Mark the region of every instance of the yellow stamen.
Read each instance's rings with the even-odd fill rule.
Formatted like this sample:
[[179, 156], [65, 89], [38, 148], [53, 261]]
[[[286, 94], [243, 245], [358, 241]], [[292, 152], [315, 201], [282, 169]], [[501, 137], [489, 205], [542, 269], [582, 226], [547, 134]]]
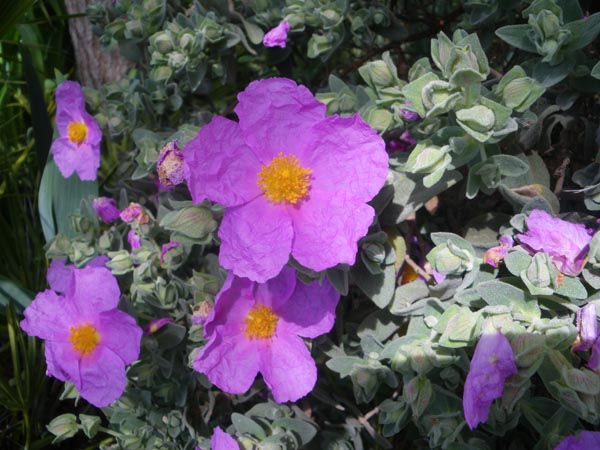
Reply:
[[250, 339], [266, 339], [270, 338], [275, 334], [278, 318], [271, 308], [259, 303], [251, 309], [245, 319], [246, 325], [243, 331], [246, 336]]
[[71, 121], [67, 127], [67, 131], [68, 139], [72, 142], [78, 145], [82, 143], [87, 137], [88, 129], [84, 122], [79, 122]]
[[300, 166], [298, 158], [293, 155], [283, 155], [281, 151], [267, 166], [263, 166], [258, 175], [258, 184], [265, 197], [272, 203], [278, 203], [287, 202], [295, 204], [307, 195], [310, 185], [309, 181], [312, 170]]
[[88, 322], [81, 325], [70, 327], [69, 340], [71, 343], [74, 350], [85, 356], [91, 353], [96, 347], [100, 341], [100, 335], [94, 326]]

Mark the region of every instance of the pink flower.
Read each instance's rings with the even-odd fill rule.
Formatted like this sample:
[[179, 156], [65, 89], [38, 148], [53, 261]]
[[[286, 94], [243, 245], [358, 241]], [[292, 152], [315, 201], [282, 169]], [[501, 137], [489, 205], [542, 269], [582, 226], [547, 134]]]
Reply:
[[502, 396], [505, 379], [509, 376], [517, 373], [513, 352], [508, 340], [499, 330], [497, 332], [492, 334], [483, 334], [480, 338], [471, 361], [470, 368], [464, 387], [463, 396], [463, 408], [466, 421], [470, 429], [476, 428], [479, 423], [486, 423], [493, 400]]
[[[77, 268], [75, 265], [66, 265], [66, 259], [54, 259], [50, 264], [46, 276], [50, 288], [57, 293], [62, 294], [66, 292], [72, 282], [72, 278], [74, 273]], [[87, 267], [100, 267], [104, 268], [109, 259], [106, 255], [101, 255], [96, 257], [87, 263]]]
[[589, 303], [577, 310], [576, 319], [578, 334], [572, 348], [575, 351], [586, 351], [592, 346], [598, 337], [598, 331], [597, 308], [595, 303]]
[[183, 154], [179, 150], [177, 140], [167, 143], [161, 150], [157, 162], [157, 170], [160, 183], [166, 187], [171, 187], [182, 183], [184, 179]]
[[130, 245], [132, 251], [135, 250], [139, 249], [141, 246], [141, 239], [139, 235], [132, 229], [128, 232], [127, 239]]
[[404, 108], [400, 110], [405, 120], [413, 122], [414, 121], [420, 120], [421, 118], [419, 114], [413, 111]]
[[108, 223], [112, 222], [120, 217], [120, 210], [116, 207], [114, 199], [106, 197], [98, 197], [93, 200], [92, 205], [96, 213], [100, 218], [103, 222]]
[[100, 165], [100, 145], [102, 137], [102, 133], [96, 121], [85, 109], [85, 101], [80, 84], [70, 81], [65, 81], [58, 86], [56, 93], [56, 104], [57, 108], [56, 123], [60, 137], [53, 142], [51, 148], [54, 160], [63, 177], [68, 178], [76, 171], [81, 180], [95, 180], [97, 176], [97, 171]]
[[253, 82], [238, 97], [239, 102], [235, 110], [239, 118], [239, 123], [220, 117], [213, 118], [184, 149], [186, 178], [194, 203], [200, 203], [208, 198], [227, 207], [218, 233], [222, 241], [219, 258], [222, 266], [233, 271], [235, 275], [261, 282], [276, 276], [292, 255], [300, 264], [317, 271], [322, 271], [339, 263], [354, 264], [358, 240], [365, 235], [374, 217], [374, 209], [366, 203], [378, 193], [386, 179], [388, 167], [384, 141], [357, 115], [344, 118], [335, 115], [325, 117], [326, 108], [304, 87], [284, 78], [272, 78]]
[[332, 327], [335, 319], [335, 309], [340, 296], [327, 280], [307, 284], [297, 281], [294, 269], [285, 267], [277, 277], [261, 284], [229, 274], [223, 287], [216, 298], [214, 307], [205, 323], [204, 334], [208, 341], [193, 363], [194, 369], [207, 375], [210, 381], [224, 391], [235, 394], [245, 393], [251, 386], [256, 376], [260, 371], [276, 402], [294, 401], [309, 393], [315, 385], [317, 373], [316, 366], [302, 338], [314, 338], [329, 331]]
[[554, 450], [587, 450], [600, 449], [600, 432], [588, 431], [581, 431], [578, 436], [569, 436], [562, 440], [559, 445], [554, 448]]
[[263, 44], [267, 47], [271, 47], [278, 46], [282, 48], [286, 48], [286, 42], [288, 33], [290, 29], [290, 23], [284, 20], [278, 25], [265, 34], [263, 38]]
[[544, 252], [550, 255], [558, 270], [567, 275], [576, 276], [581, 270], [588, 251], [591, 238], [583, 224], [576, 224], [554, 217], [542, 210], [532, 210], [526, 222], [528, 230], [523, 234], [516, 235], [519, 240], [531, 253]]
[[225, 432], [219, 427], [215, 427], [213, 433], [211, 440], [211, 450], [239, 450], [239, 446], [235, 440], [229, 434]]
[[[66, 282], [58, 287], [67, 289], [62, 296], [49, 289], [38, 294], [24, 313], [25, 317], [20, 326], [29, 336], [36, 336], [45, 340], [45, 353], [47, 365], [47, 373], [63, 381], [69, 381], [73, 383], [83, 398], [97, 407], [107, 406], [122, 395], [126, 384], [125, 366], [138, 359], [142, 331], [133, 317], [117, 309], [120, 293], [117, 281], [110, 271], [103, 267], [89, 266], [79, 270], [70, 265]], [[54, 275], [49, 274], [49, 280], [55, 279]], [[58, 262], [54, 267], [61, 268]], [[49, 272], [54, 270], [52, 265]]]
[[490, 265], [495, 268], [497, 268], [500, 262], [505, 258], [508, 253], [508, 250], [513, 247], [514, 242], [513, 237], [506, 235], [500, 236], [499, 243], [500, 245], [488, 249], [485, 253], [484, 258], [484, 262]]
[[132, 201], [127, 208], [120, 213], [120, 217], [124, 222], [129, 223], [136, 222], [139, 224], [145, 224], [149, 222], [149, 216], [141, 205]]

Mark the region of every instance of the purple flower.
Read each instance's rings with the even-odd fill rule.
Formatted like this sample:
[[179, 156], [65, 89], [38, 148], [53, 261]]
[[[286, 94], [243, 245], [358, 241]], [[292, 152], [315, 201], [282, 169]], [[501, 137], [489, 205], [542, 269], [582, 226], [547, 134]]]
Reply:
[[596, 339], [592, 345], [591, 354], [590, 358], [586, 366], [600, 376], [600, 339]]
[[554, 450], [587, 450], [600, 449], [600, 432], [588, 431], [581, 431], [578, 436], [570, 436], [562, 440], [559, 445], [554, 448]]
[[160, 319], [155, 319], [149, 322], [143, 329], [145, 335], [150, 335], [157, 332], [159, 330], [168, 324], [173, 322], [173, 318], [158, 318]]
[[388, 142], [386, 146], [386, 150], [390, 153], [395, 152], [400, 152], [402, 153], [408, 151], [412, 145], [416, 144], [416, 140], [410, 137], [410, 134], [408, 130], [405, 130], [399, 137], [398, 139], [393, 139]]
[[508, 340], [501, 332], [490, 334], [483, 334], [478, 342], [470, 365], [470, 369], [465, 382], [463, 394], [463, 408], [466, 421], [470, 429], [474, 429], [480, 423], [487, 421], [491, 405], [493, 400], [502, 396], [505, 379], [509, 376], [517, 373], [517, 368], [514, 361], [513, 351]]
[[132, 251], [135, 250], [139, 249], [141, 246], [141, 238], [133, 229], [128, 232], [127, 239], [130, 245]]
[[286, 48], [286, 42], [288, 33], [290, 29], [290, 23], [284, 20], [278, 25], [265, 34], [263, 38], [263, 44], [267, 47], [271, 47], [278, 46], [282, 48]]
[[[47, 373], [63, 381], [69, 381], [73, 383], [83, 398], [97, 407], [107, 406], [122, 395], [126, 384], [125, 366], [138, 359], [142, 331], [133, 317], [117, 309], [120, 293], [117, 281], [110, 271], [103, 267], [89, 266], [79, 270], [71, 266], [70, 275], [62, 288], [66, 289], [62, 296], [49, 289], [38, 294], [24, 313], [25, 317], [20, 326], [29, 336], [36, 336], [45, 340], [45, 353], [47, 365]], [[49, 280], [56, 277], [48, 273]], [[49, 272], [55, 270], [51, 265]]]
[[578, 334], [576, 339], [572, 346], [573, 351], [585, 351], [592, 347], [598, 336], [598, 331], [597, 308], [595, 303], [587, 303], [584, 307], [577, 310], [576, 319]]
[[500, 245], [488, 249], [485, 253], [484, 258], [484, 262], [490, 265], [495, 268], [497, 268], [500, 262], [505, 258], [508, 253], [508, 250], [513, 247], [514, 242], [513, 237], [506, 235], [500, 236], [499, 243]]
[[127, 208], [120, 213], [120, 217], [124, 222], [129, 223], [136, 221], [139, 224], [145, 224], [149, 222], [149, 216], [141, 205], [132, 201]]
[[85, 100], [80, 85], [72, 81], [63, 81], [56, 90], [56, 104], [57, 108], [56, 123], [60, 137], [53, 142], [51, 148], [54, 160], [63, 177], [67, 178], [71, 176], [73, 172], [77, 173], [81, 180], [95, 180], [97, 176], [97, 171], [100, 165], [100, 145], [102, 137], [102, 133], [96, 121], [85, 109]]
[[98, 197], [93, 200], [92, 205], [96, 213], [100, 218], [103, 222], [108, 223], [112, 222], [120, 217], [120, 210], [116, 207], [114, 199], [106, 197]]
[[544, 252], [550, 255], [559, 271], [567, 275], [576, 276], [581, 270], [588, 251], [591, 238], [583, 224], [576, 224], [554, 217], [542, 210], [532, 210], [527, 220], [527, 231], [523, 234], [518, 234], [517, 238], [531, 253]]
[[183, 155], [178, 147], [178, 140], [167, 143], [161, 150], [157, 162], [157, 170], [160, 183], [166, 187], [171, 187], [181, 183], [184, 181], [184, 174]]
[[[46, 277], [50, 288], [57, 293], [61, 294], [66, 293], [72, 281], [73, 272], [78, 268], [74, 265], [66, 265], [66, 259], [54, 259], [50, 264]], [[105, 267], [106, 262], [110, 259], [105, 255], [101, 255], [97, 256], [87, 263], [87, 267]]]
[[420, 115], [418, 113], [402, 108], [401, 110], [402, 116], [408, 121], [412, 121], [410, 122], [416, 121], [421, 119]]
[[316, 381], [316, 366], [302, 338], [314, 338], [329, 331], [335, 321], [335, 309], [340, 296], [327, 280], [307, 284], [297, 281], [294, 269], [285, 267], [278, 276], [261, 285], [244, 278], [238, 278], [229, 273], [224, 285], [216, 298], [214, 307], [205, 323], [204, 334], [208, 341], [193, 363], [194, 369], [207, 375], [210, 381], [224, 391], [235, 394], [245, 393], [251, 386], [256, 376], [260, 371], [276, 402], [296, 401], [311, 391]]
[[162, 245], [161, 249], [160, 260], [163, 264], [164, 262], [164, 258], [168, 251], [172, 249], [180, 246], [180, 242], [172, 241]]
[[239, 450], [240, 448], [235, 439], [225, 432], [219, 427], [215, 427], [213, 433], [211, 440], [211, 450]]
[[336, 115], [325, 117], [326, 108], [304, 87], [284, 78], [272, 78], [253, 82], [238, 97], [239, 102], [235, 110], [239, 118], [239, 124], [219, 116], [212, 119], [184, 149], [186, 178], [194, 203], [200, 203], [208, 198], [227, 207], [218, 233], [222, 241], [219, 258], [222, 266], [233, 271], [235, 275], [261, 282], [276, 276], [292, 255], [300, 264], [316, 271], [322, 271], [339, 263], [354, 264], [358, 240], [365, 235], [374, 218], [374, 209], [367, 204], [378, 192], [385, 182], [388, 167], [384, 141], [358, 115], [342, 118]]

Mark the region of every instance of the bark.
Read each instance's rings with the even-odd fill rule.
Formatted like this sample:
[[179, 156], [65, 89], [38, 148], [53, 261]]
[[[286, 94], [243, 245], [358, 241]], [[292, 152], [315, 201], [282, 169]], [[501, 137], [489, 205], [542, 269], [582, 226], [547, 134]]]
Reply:
[[[69, 30], [75, 54], [78, 77], [82, 85], [98, 89], [105, 83], [122, 79], [129, 69], [133, 67], [133, 63], [120, 55], [118, 47], [106, 52], [102, 50], [98, 38], [92, 31], [92, 25], [86, 17], [69, 18]], [[65, 4], [69, 14], [84, 14], [87, 5], [98, 0], [65, 0]], [[108, 5], [112, 0], [99, 0]]]

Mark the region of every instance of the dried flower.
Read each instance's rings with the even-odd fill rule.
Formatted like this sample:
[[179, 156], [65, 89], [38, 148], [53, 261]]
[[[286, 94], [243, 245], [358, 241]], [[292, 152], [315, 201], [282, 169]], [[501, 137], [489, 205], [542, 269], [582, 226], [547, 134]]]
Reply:
[[183, 153], [178, 148], [178, 140], [167, 143], [161, 150], [157, 162], [157, 170], [160, 183], [164, 186], [169, 187], [177, 185], [184, 181], [184, 176]]
[[506, 256], [508, 254], [508, 250], [513, 246], [514, 242], [513, 237], [506, 235], [500, 236], [499, 243], [500, 245], [488, 249], [484, 256], [484, 262], [490, 265], [495, 268], [497, 268], [499, 264]]
[[139, 224], [145, 224], [149, 222], [149, 217], [144, 208], [139, 204], [132, 201], [127, 208], [120, 213], [120, 217], [124, 222], [129, 223], [136, 221]]
[[111, 198], [105, 197], [99, 197], [92, 200], [92, 205], [96, 213], [100, 218], [103, 222], [108, 223], [112, 222], [120, 217], [120, 210], [116, 207], [115, 200]]
[[598, 331], [597, 308], [595, 303], [589, 303], [577, 310], [576, 319], [578, 334], [576, 339], [571, 348], [575, 351], [585, 351], [591, 348], [598, 337]]

